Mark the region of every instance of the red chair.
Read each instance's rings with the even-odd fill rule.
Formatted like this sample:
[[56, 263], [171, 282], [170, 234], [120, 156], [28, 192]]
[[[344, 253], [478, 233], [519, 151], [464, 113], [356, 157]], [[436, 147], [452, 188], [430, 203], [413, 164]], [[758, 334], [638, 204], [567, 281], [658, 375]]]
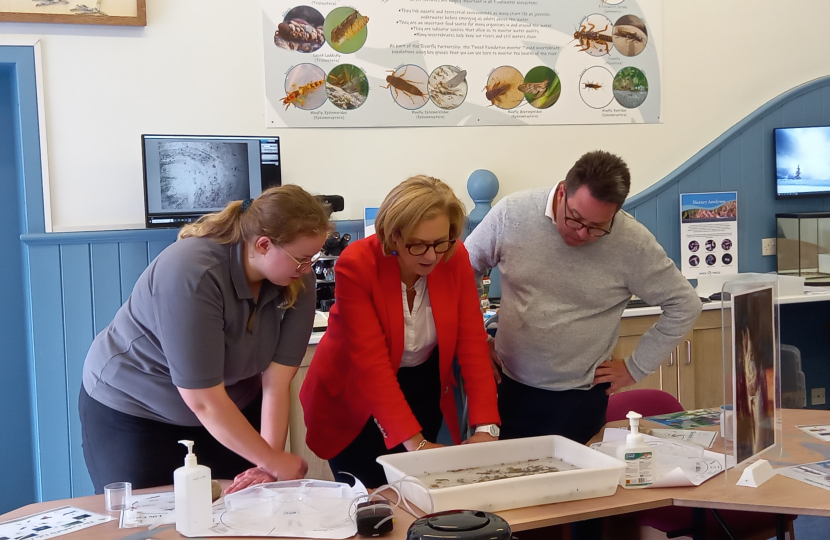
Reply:
[[[674, 538], [682, 536], [692, 536], [694, 529], [693, 512], [697, 513], [699, 520], [705, 515], [705, 539], [728, 539], [732, 538], [765, 540], [776, 535], [777, 527], [782, 525], [789, 534], [790, 540], [794, 540], [793, 521], [797, 516], [783, 515], [783, 523], [779, 523], [775, 514], [742, 511], [718, 510], [705, 511], [705, 510], [672, 506], [628, 514], [626, 519], [633, 520], [639, 525], [651, 527], [666, 534], [667, 538]], [[626, 414], [630, 411], [639, 412], [643, 417], [683, 411], [683, 407], [674, 396], [661, 390], [641, 389], [616, 393], [610, 396], [605, 418], [608, 422], [626, 419]]]

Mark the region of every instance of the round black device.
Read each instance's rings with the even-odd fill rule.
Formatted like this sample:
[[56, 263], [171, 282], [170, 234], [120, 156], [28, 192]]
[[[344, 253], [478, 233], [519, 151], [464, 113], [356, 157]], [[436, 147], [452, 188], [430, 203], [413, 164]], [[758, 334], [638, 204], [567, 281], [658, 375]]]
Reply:
[[508, 540], [511, 536], [511, 530], [509, 524], [499, 516], [488, 512], [468, 510], [451, 510], [427, 515], [414, 521], [407, 531], [407, 540], [420, 540], [442, 538], [451, 538], [455, 540]]

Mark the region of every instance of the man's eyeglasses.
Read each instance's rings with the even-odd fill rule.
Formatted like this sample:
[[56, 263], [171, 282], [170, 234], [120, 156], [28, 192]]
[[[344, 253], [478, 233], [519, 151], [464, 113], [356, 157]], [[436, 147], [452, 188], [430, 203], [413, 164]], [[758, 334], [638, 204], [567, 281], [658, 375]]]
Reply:
[[568, 206], [567, 190], [564, 190], [564, 201], [565, 209], [564, 222], [570, 229], [579, 230], [586, 228], [589, 235], [596, 237], [602, 237], [610, 234], [616, 214], [613, 217], [607, 229], [598, 227], [590, 226], [575, 218], [568, 217], [568, 213], [573, 213]]
[[303, 260], [299, 260], [294, 257], [278, 244], [273, 243], [278, 247], [294, 261], [297, 265], [296, 271], [302, 271], [308, 268], [322, 256], [322, 252], [319, 252], [307, 259]]
[[443, 254], [450, 250], [453, 245], [455, 244], [456, 240], [443, 240], [441, 241], [429, 244], [423, 243], [416, 243], [404, 244], [410, 254], [414, 256], [419, 256], [425, 254], [431, 246], [436, 254]]

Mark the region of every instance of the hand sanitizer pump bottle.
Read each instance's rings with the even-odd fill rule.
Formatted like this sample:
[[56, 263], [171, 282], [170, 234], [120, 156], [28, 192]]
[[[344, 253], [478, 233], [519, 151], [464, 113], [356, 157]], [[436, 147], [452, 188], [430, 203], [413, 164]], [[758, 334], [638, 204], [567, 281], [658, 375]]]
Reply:
[[620, 479], [620, 485], [625, 488], [643, 488], [653, 483], [653, 449], [645, 443], [643, 435], [639, 431], [639, 421], [643, 416], [631, 410], [626, 416], [630, 421], [630, 432], [626, 437], [626, 442], [617, 448], [617, 458], [625, 462], [626, 466], [623, 474]]
[[203, 465], [198, 465], [196, 456], [193, 452], [193, 441], [182, 440], [178, 443], [187, 446], [188, 450], [183, 466], [174, 471], [174, 487], [176, 530], [184, 536], [193, 536], [202, 535], [213, 525], [212, 514], [211, 475], [210, 469]]

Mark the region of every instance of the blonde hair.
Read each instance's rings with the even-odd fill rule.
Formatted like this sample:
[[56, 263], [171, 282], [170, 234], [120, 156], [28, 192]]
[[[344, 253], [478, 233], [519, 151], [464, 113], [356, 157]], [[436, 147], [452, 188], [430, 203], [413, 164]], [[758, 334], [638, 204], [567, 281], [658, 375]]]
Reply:
[[[375, 223], [376, 234], [382, 245], [384, 254], [389, 256], [395, 249], [395, 234], [399, 234], [404, 240], [408, 239], [419, 223], [441, 215], [446, 215], [450, 223], [450, 239], [459, 239], [465, 223], [465, 207], [449, 186], [440, 180], [429, 176], [418, 175], [409, 178], [397, 186], [386, 196], [377, 213]], [[444, 260], [449, 259], [454, 251], [454, 246], [444, 256]]]
[[[184, 226], [179, 232], [178, 239], [193, 237], [208, 238], [220, 244], [230, 244], [240, 242], [251, 245], [261, 236], [267, 237], [277, 245], [287, 244], [302, 236], [324, 236], [331, 230], [329, 214], [323, 204], [302, 188], [296, 185], [284, 185], [267, 189], [243, 211], [243, 201], [232, 201], [222, 211], [205, 215], [195, 222]], [[289, 284], [285, 292], [285, 299], [292, 306], [303, 287], [302, 275]]]

